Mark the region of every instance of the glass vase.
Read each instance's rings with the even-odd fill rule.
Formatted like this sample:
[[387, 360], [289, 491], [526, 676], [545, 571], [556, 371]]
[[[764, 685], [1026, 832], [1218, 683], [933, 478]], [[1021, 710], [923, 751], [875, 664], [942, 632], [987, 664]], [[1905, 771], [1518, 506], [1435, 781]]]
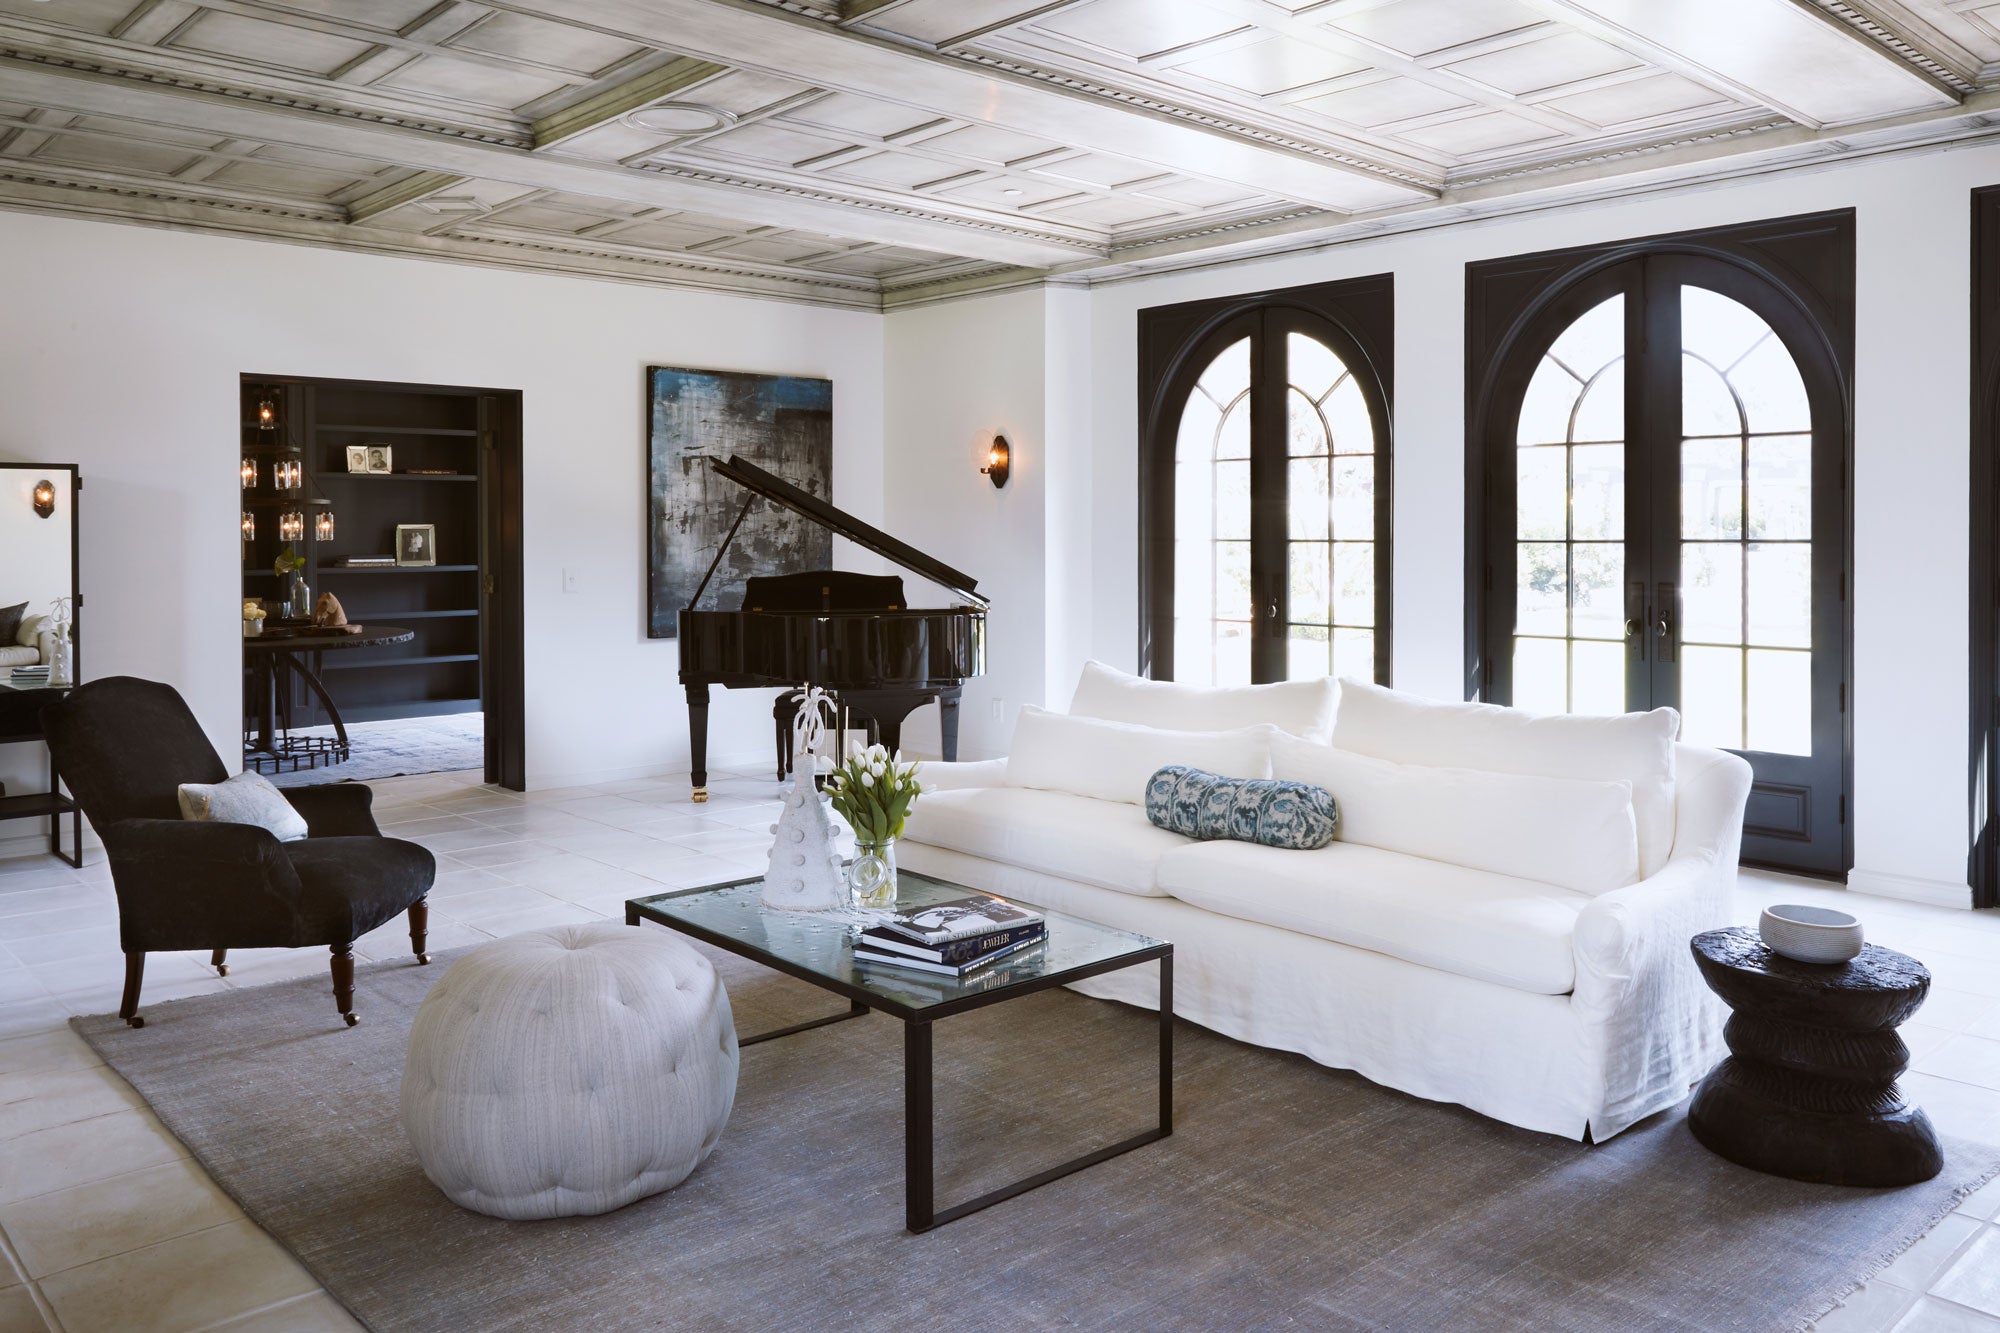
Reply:
[[299, 620], [310, 619], [313, 609], [312, 593], [309, 586], [296, 570], [287, 575], [283, 603], [283, 617], [288, 620]]
[[896, 903], [897, 889], [896, 838], [875, 842], [857, 841], [855, 855], [848, 868], [848, 883], [854, 904], [861, 907], [893, 909]]

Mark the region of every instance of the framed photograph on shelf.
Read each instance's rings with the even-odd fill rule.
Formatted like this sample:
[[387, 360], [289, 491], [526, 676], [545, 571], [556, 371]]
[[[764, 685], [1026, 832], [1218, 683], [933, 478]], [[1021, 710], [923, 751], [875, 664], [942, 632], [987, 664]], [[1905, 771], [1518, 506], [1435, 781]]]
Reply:
[[369, 472], [368, 451], [367, 445], [357, 445], [345, 446], [346, 470], [349, 474], [364, 473]]
[[433, 566], [437, 564], [435, 545], [435, 524], [397, 524], [395, 530], [395, 557], [397, 566]]
[[392, 472], [392, 449], [390, 445], [381, 443], [371, 443], [364, 446], [366, 452], [367, 472], [385, 474]]

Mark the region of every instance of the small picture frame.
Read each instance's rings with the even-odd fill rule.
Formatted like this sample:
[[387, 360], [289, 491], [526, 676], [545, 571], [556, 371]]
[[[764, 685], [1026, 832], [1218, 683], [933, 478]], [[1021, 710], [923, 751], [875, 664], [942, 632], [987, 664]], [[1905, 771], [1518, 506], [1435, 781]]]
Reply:
[[346, 470], [349, 474], [365, 473], [369, 470], [367, 446], [357, 444], [345, 446]]
[[435, 524], [397, 524], [395, 530], [395, 558], [398, 566], [433, 566], [437, 564], [435, 545]]
[[385, 443], [371, 443], [364, 446], [367, 466], [365, 470], [370, 473], [388, 474], [392, 472], [392, 447]]

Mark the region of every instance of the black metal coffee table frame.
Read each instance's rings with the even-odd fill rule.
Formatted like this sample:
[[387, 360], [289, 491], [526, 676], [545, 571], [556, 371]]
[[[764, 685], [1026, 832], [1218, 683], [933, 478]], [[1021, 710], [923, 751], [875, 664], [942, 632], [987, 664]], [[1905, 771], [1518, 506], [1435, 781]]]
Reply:
[[[1125, 955], [1026, 979], [983, 992], [916, 1009], [823, 974], [721, 932], [646, 909], [646, 902], [710, 892], [755, 880], [745, 880], [627, 901], [626, 925], [636, 926], [646, 919], [849, 999], [849, 1010], [739, 1040], [739, 1048], [852, 1019], [877, 1010], [904, 1022], [905, 1189], [907, 1230], [920, 1234], [1171, 1135], [1172, 1131], [1172, 985], [1173, 945], [1162, 941]], [[934, 1146], [933, 1023], [942, 1019], [1156, 959], [1159, 965], [1158, 1072], [1158, 1126], [960, 1203], [939, 1209], [935, 1199]]]

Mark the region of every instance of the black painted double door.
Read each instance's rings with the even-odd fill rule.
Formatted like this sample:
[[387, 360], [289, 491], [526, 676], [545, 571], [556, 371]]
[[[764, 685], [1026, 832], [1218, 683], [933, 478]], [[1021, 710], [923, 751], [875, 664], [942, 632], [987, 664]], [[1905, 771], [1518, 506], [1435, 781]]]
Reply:
[[1496, 382], [1486, 448], [1485, 695], [1539, 712], [1611, 713], [1669, 705], [1683, 713], [1683, 740], [1741, 752], [1756, 771], [1743, 851], [1745, 861], [1833, 876], [1845, 867], [1845, 405], [1837, 361], [1807, 309], [1745, 268], [1693, 253], [1633, 257], [1580, 279], [1537, 313]]

